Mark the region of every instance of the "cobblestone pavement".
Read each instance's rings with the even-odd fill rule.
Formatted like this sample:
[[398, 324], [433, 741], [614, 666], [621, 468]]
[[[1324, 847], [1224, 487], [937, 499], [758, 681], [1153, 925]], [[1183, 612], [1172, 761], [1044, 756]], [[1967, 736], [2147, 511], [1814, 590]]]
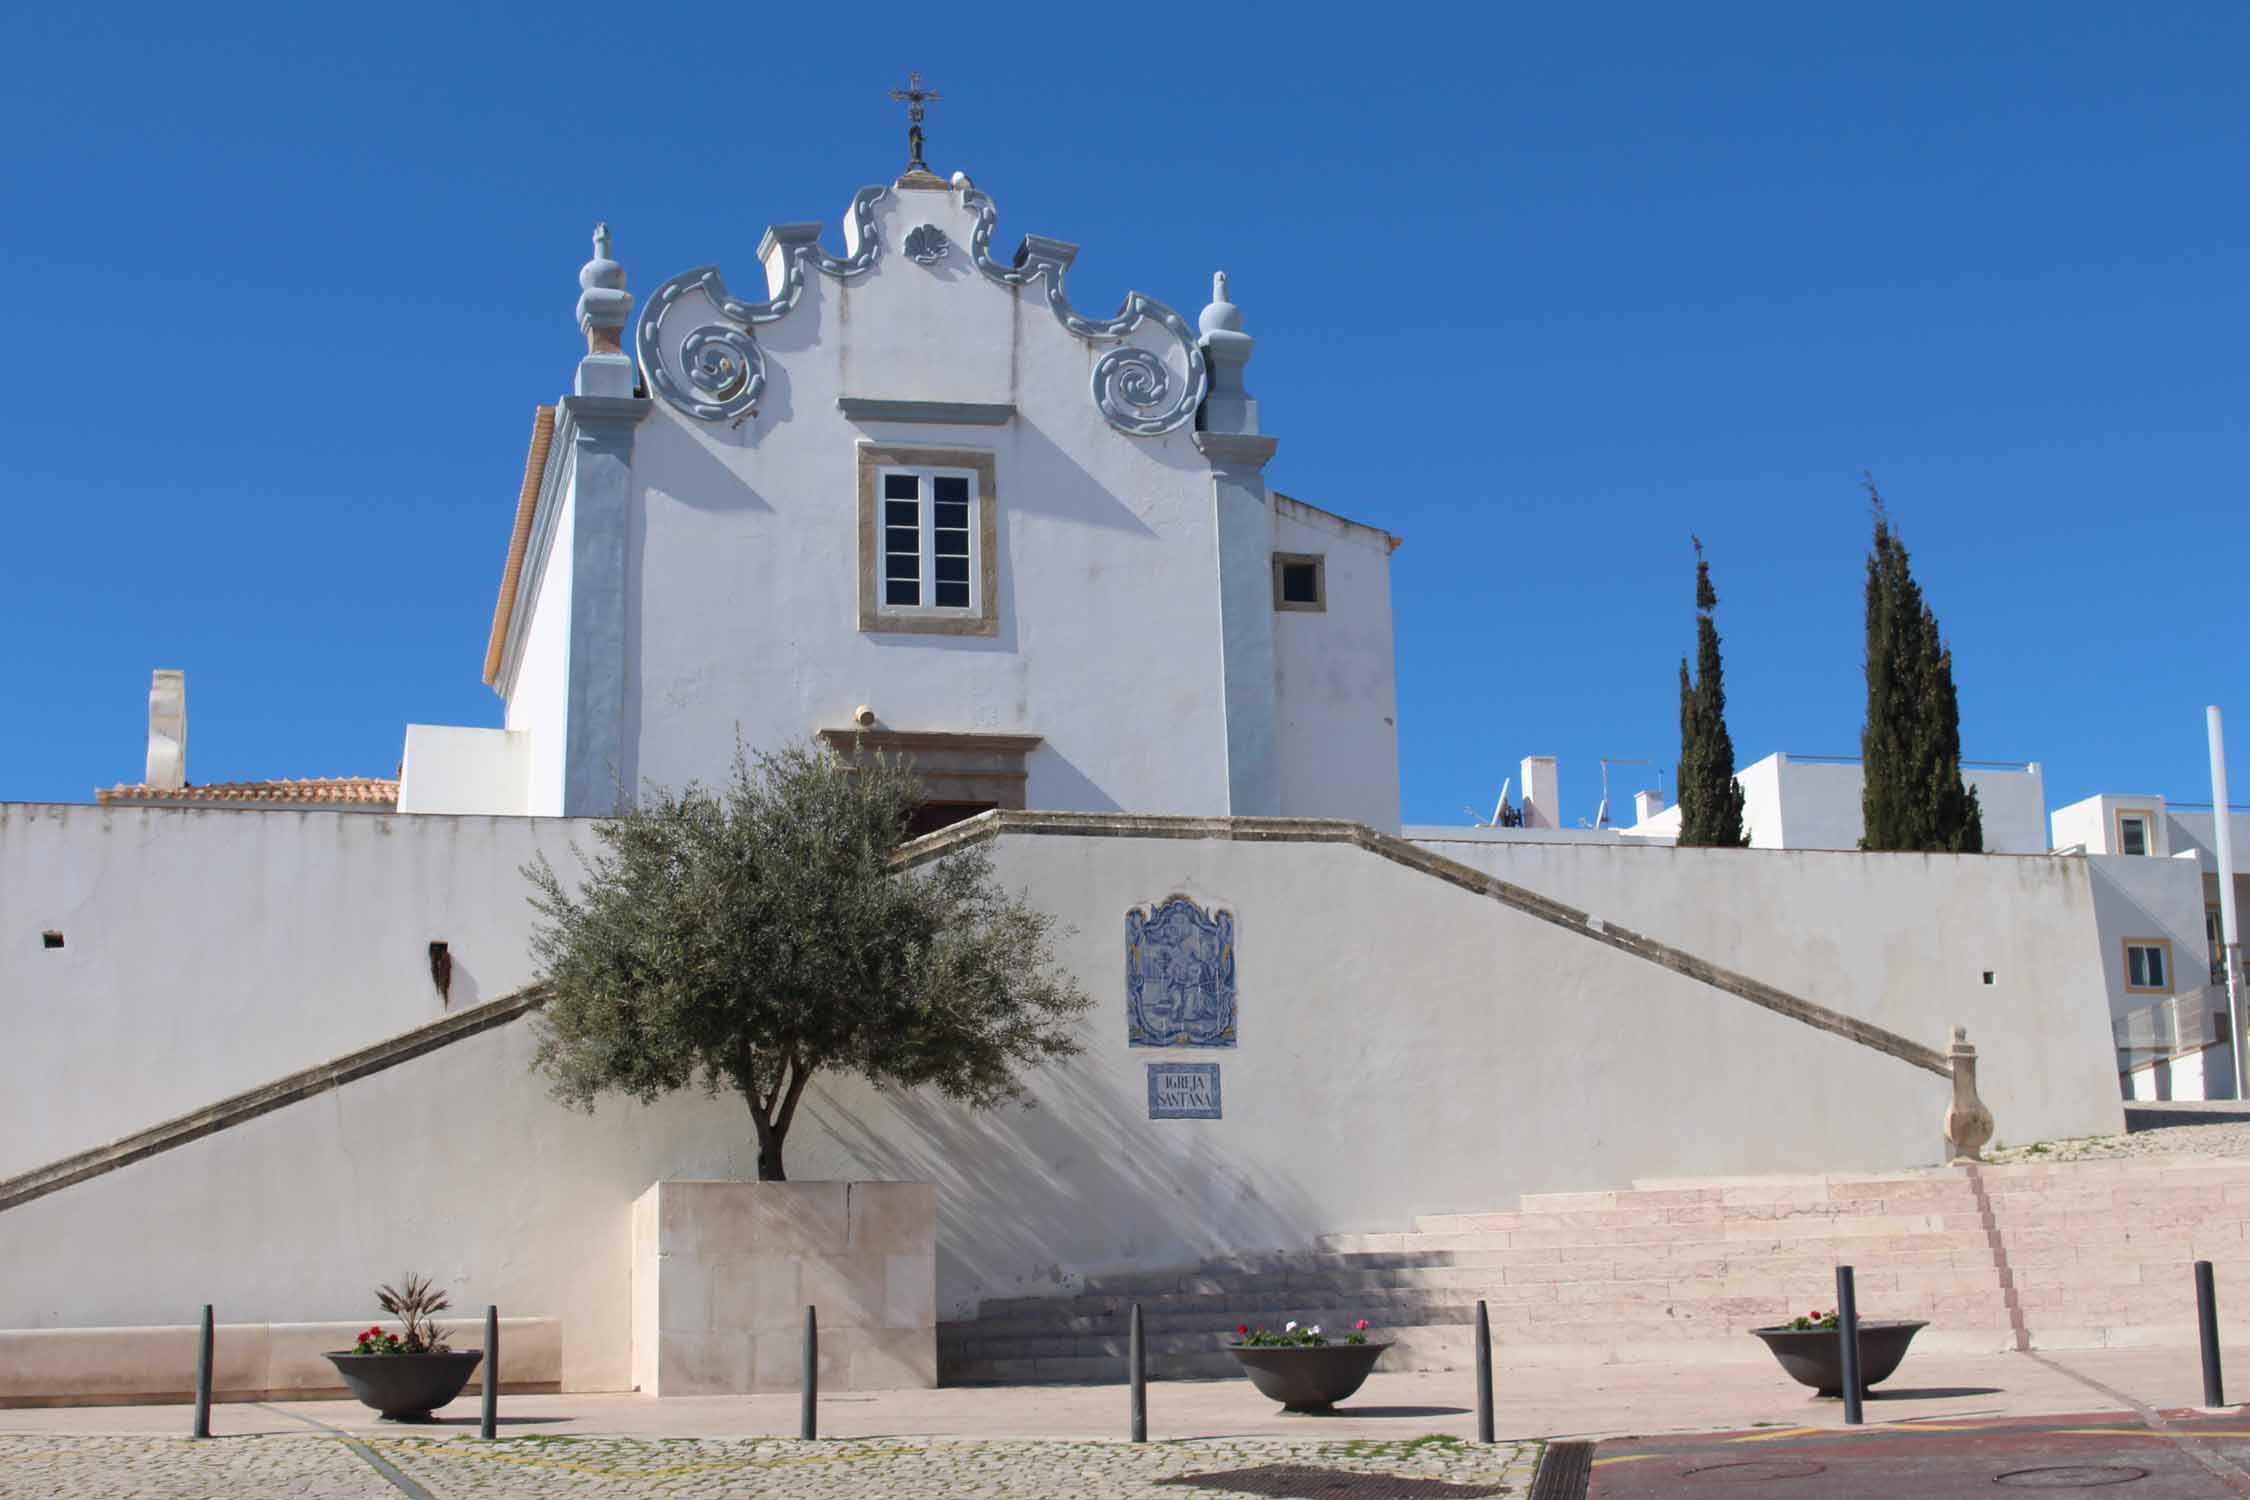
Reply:
[[658, 1496], [735, 1497], [993, 1497], [1193, 1497], [1245, 1493], [1238, 1489], [1161, 1481], [1282, 1465], [1438, 1482], [1427, 1495], [1526, 1495], [1541, 1445], [1503, 1443], [1487, 1449], [1449, 1437], [1391, 1440], [1202, 1439], [1140, 1445], [1092, 1442], [895, 1440], [673, 1440], [529, 1437], [492, 1442], [383, 1436], [360, 1439], [310, 1434], [194, 1441], [174, 1438], [0, 1436], [0, 1496], [92, 1500], [286, 1497], [290, 1500], [499, 1500], [519, 1496], [620, 1500]]
[[2062, 1163], [2092, 1160], [2125, 1160], [2160, 1157], [2250, 1157], [2250, 1121], [2172, 1126], [2115, 1136], [2078, 1138], [2014, 1146], [1986, 1154], [1994, 1164]]

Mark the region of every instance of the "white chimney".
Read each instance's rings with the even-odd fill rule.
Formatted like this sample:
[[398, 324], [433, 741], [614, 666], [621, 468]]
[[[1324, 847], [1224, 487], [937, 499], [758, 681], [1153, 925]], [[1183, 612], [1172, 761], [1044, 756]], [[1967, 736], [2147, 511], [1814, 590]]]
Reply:
[[1662, 793], [1657, 790], [1643, 790], [1635, 793], [1636, 822], [1645, 823], [1663, 811], [1665, 806]]
[[185, 765], [186, 721], [184, 671], [163, 669], [154, 671], [149, 698], [149, 723], [144, 784], [168, 790], [178, 790], [186, 786]]
[[1559, 784], [1556, 758], [1552, 756], [1531, 756], [1521, 760], [1520, 770], [1524, 804], [1523, 826], [1529, 828], [1559, 828]]

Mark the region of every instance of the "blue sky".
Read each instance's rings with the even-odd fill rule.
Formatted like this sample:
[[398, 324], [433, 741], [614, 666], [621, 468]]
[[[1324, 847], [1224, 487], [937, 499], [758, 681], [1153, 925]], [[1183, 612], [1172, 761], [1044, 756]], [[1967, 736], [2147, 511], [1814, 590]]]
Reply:
[[1567, 817], [1592, 814], [1599, 756], [1677, 756], [1677, 658], [1692, 644], [1692, 532], [1712, 555], [1740, 757], [1855, 751], [1861, 716], [1862, 469], [1874, 471], [1955, 650], [1968, 755], [2044, 761], [2051, 805], [2104, 789], [2207, 799], [2202, 705], [2233, 710], [2237, 785], [2250, 784], [2250, 703], [2239, 667], [2250, 445], [2250, 118], [2241, 93], [2250, 11], [2238, 6], [1482, 7], [1383, 28], [1319, 14], [977, 8], [504, 5], [435, 8], [41, 7], [13, 19], [0, 174], [9, 357], [0, 360], [8, 585], [0, 599], [0, 799], [88, 800], [95, 785], [139, 778], [149, 669], [188, 670], [193, 779], [392, 772], [406, 722], [497, 723], [480, 666], [533, 405], [562, 391], [582, 347], [571, 313], [591, 223], [608, 218], [636, 291], [708, 260], [743, 271], [767, 222], [839, 218], [854, 189], [901, 166], [903, 122], [884, 92], [916, 67], [945, 95], [928, 122], [933, 166], [968, 169], [1000, 204], [1004, 239], [1035, 231], [1082, 243], [1073, 300], [1098, 310], [1137, 288], [1194, 314], [1223, 265], [1260, 345], [1251, 370], [1282, 489], [1405, 536], [1394, 570], [1405, 813], [1418, 821], [1486, 808], [1523, 754], [1560, 755]]

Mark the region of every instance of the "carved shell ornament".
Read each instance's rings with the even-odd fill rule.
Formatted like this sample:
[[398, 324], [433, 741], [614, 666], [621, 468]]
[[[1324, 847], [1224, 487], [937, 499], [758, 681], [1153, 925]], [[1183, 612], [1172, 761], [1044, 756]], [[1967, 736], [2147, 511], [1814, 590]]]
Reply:
[[944, 231], [935, 225], [923, 224], [909, 231], [904, 240], [904, 249], [908, 258], [919, 264], [930, 265], [943, 260], [950, 250], [950, 243]]
[[[755, 411], [766, 386], [765, 363], [753, 330], [787, 316], [801, 300], [809, 268], [841, 281], [861, 276], [875, 264], [881, 248], [873, 207], [892, 190], [872, 185], [856, 194], [850, 212], [858, 247], [850, 257], [834, 257], [821, 248], [815, 225], [782, 225], [767, 231], [784, 253], [784, 284], [768, 302], [750, 303], [731, 296], [716, 266], [699, 267], [670, 278], [651, 294], [637, 330], [637, 352], [652, 393], [686, 416], [706, 422], [737, 422]], [[1207, 360], [1193, 329], [1171, 307], [1137, 292], [1130, 293], [1118, 314], [1106, 320], [1086, 318], [1072, 309], [1062, 283], [1077, 247], [1040, 236], [1028, 236], [1013, 265], [1002, 265], [989, 252], [997, 211], [988, 195], [962, 181], [953, 191], [976, 219], [968, 257], [985, 280], [1018, 292], [1040, 283], [1048, 309], [1066, 330], [1089, 343], [1109, 346], [1090, 374], [1089, 395], [1104, 418], [1118, 432], [1149, 437], [1176, 430], [1192, 418], [1208, 390]], [[909, 260], [934, 265], [951, 252], [950, 240], [938, 226], [922, 223], [906, 233], [901, 248]], [[1178, 357], [1124, 342], [1151, 323], [1178, 349]], [[690, 293], [700, 291], [718, 317], [683, 330]]]

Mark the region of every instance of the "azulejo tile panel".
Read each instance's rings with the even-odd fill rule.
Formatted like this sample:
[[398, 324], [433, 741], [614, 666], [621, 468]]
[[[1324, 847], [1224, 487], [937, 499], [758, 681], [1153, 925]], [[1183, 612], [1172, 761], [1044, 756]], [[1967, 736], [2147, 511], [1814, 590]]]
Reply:
[[1206, 912], [1187, 896], [1174, 895], [1157, 904], [1127, 912], [1126, 923], [1129, 1045], [1149, 1047], [1234, 1047], [1238, 1041], [1234, 914], [1224, 910]]

